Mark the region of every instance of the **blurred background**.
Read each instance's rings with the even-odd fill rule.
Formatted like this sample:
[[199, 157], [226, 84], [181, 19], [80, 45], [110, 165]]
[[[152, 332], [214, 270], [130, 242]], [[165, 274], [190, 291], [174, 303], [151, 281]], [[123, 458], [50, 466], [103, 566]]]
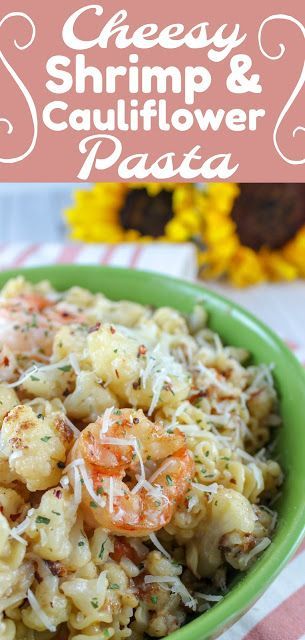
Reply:
[[135, 184], [125, 183], [76, 184], [70, 183], [28, 183], [12, 184], [0, 183], [0, 269], [56, 263], [106, 264], [157, 271], [179, 277], [195, 279], [245, 306], [272, 327], [294, 350], [305, 363], [305, 184], [259, 184], [211, 183], [207, 185], [152, 183]]

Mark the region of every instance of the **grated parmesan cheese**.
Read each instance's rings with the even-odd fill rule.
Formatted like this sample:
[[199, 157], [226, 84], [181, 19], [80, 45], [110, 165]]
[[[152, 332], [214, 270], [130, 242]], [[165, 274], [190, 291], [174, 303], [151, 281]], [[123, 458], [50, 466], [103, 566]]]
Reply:
[[48, 365], [35, 364], [22, 374], [20, 378], [16, 381], [12, 383], [7, 383], [6, 387], [13, 388], [18, 387], [24, 383], [28, 379], [32, 376], [35, 376], [42, 372], [58, 369], [62, 367], [70, 364], [69, 357], [55, 363], [47, 364]]
[[77, 507], [81, 502], [82, 496], [82, 489], [79, 471], [77, 467], [78, 466], [74, 466], [73, 472], [74, 470], [74, 502]]
[[176, 576], [161, 576], [145, 575], [144, 580], [145, 584], [160, 583], [158, 584], [166, 583], [171, 585], [171, 592], [179, 594], [183, 602], [186, 606], [190, 608], [194, 611], [196, 611], [198, 602], [193, 598], [180, 579]]
[[265, 537], [252, 549], [251, 549], [247, 555], [247, 565], [248, 565], [251, 559], [263, 551], [270, 545], [271, 541], [271, 539], [267, 537]]
[[114, 410], [114, 406], [111, 407], [106, 409], [103, 416], [102, 421], [102, 426], [100, 434], [101, 436], [106, 433], [111, 425], [110, 418]]
[[210, 485], [205, 485], [198, 483], [196, 483], [192, 482], [191, 485], [194, 489], [196, 489], [204, 493], [208, 492], [211, 493], [215, 494], [218, 492], [219, 486], [217, 483], [214, 483]]
[[52, 633], [56, 632], [57, 629], [55, 625], [54, 625], [49, 617], [43, 610], [31, 589], [28, 589], [27, 596], [30, 605], [43, 625]]
[[149, 536], [151, 541], [154, 545], [167, 559], [172, 560], [171, 555], [167, 552], [159, 541], [157, 537], [154, 533], [151, 533]]
[[109, 509], [110, 513], [113, 513], [114, 509], [114, 479], [113, 477], [109, 477]]
[[200, 599], [201, 598], [207, 601], [208, 602], [218, 602], [222, 600], [224, 596], [220, 595], [216, 595], [206, 594], [199, 592], [195, 592], [194, 595], [198, 598]]
[[75, 353], [70, 353], [69, 356], [69, 360], [72, 367], [76, 375], [79, 375], [81, 372], [81, 370], [78, 359]]

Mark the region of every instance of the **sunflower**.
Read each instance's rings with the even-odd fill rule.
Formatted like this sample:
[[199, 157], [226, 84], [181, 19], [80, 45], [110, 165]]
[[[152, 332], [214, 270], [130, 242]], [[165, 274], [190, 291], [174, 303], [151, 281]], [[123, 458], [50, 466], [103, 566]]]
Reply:
[[240, 287], [268, 281], [291, 280], [300, 277], [305, 277], [305, 184], [248, 184], [234, 185], [215, 183], [207, 186], [203, 208], [204, 226], [203, 237], [207, 248], [199, 255], [201, 274], [210, 278], [227, 278], [233, 284]]
[[192, 184], [154, 183], [98, 183], [89, 191], [75, 191], [75, 206], [64, 213], [71, 230], [71, 239], [88, 242], [113, 242], [162, 240], [176, 242], [184, 242], [192, 239], [198, 243], [202, 240], [203, 226], [203, 193]]
[[171, 242], [194, 242], [198, 251], [199, 274], [203, 278], [219, 278], [226, 279], [236, 286], [246, 286], [270, 280], [292, 280], [298, 277], [305, 277], [305, 184], [254, 184], [212, 183], [200, 189], [195, 184], [157, 183], [98, 183], [87, 191], [80, 190], [75, 192], [75, 205], [66, 211], [65, 216], [71, 230], [71, 238], [78, 241], [93, 242], [146, 242], [155, 240]]

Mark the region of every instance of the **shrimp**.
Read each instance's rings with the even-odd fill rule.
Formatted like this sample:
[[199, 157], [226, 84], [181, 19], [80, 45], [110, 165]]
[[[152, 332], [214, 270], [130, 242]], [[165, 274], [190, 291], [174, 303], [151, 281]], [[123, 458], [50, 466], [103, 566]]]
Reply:
[[[101, 526], [115, 534], [130, 536], [145, 536], [166, 526], [170, 521], [177, 506], [184, 500], [195, 470], [191, 452], [187, 449], [185, 436], [177, 429], [170, 434], [159, 424], [155, 424], [146, 418], [142, 410], [122, 409], [115, 409], [110, 417], [107, 432], [105, 432], [105, 417], [86, 427], [77, 440], [70, 454], [68, 461], [70, 465], [69, 473], [72, 484], [74, 482], [73, 461], [79, 465], [84, 478], [84, 469], [93, 491], [88, 492], [88, 482], [82, 485], [82, 508], [85, 520], [89, 526], [96, 527]], [[150, 467], [150, 477], [144, 478], [145, 468]], [[92, 498], [95, 493], [98, 498], [96, 503]], [[139, 467], [142, 468], [142, 474], [138, 475]]]
[[79, 313], [67, 312], [57, 303], [47, 298], [37, 294], [25, 294], [9, 299], [1, 300], [0, 305], [0, 350], [4, 347], [9, 348], [13, 354], [31, 354], [38, 351], [45, 356], [50, 356], [52, 351], [52, 346], [54, 334], [63, 323], [82, 322], [83, 320]]

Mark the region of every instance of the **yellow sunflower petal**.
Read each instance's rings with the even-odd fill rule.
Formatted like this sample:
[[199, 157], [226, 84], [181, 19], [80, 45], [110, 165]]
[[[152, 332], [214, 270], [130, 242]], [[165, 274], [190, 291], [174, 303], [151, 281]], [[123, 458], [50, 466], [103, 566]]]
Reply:
[[202, 224], [199, 212], [195, 209], [190, 207], [182, 211], [178, 214], [176, 220], [184, 226], [189, 230], [190, 235], [196, 234], [200, 232]]
[[165, 230], [165, 234], [167, 238], [171, 241], [176, 242], [183, 242], [187, 241], [190, 237], [190, 232], [178, 219], [174, 218], [166, 225]]
[[265, 281], [265, 274], [258, 255], [251, 249], [247, 247], [241, 246], [236, 253], [231, 262], [228, 272], [230, 281], [236, 286], [243, 287], [259, 283]]
[[286, 260], [296, 268], [299, 276], [301, 277], [305, 277], [305, 227], [303, 227], [298, 233], [294, 239], [289, 242], [283, 250], [283, 255]]
[[266, 272], [270, 280], [276, 281], [283, 280], [290, 281], [295, 279], [298, 275], [298, 271], [296, 267], [292, 264], [287, 261], [283, 256], [280, 251], [274, 251], [262, 250], [260, 255], [261, 255], [262, 264], [263, 264]]
[[226, 238], [234, 234], [236, 228], [235, 224], [231, 218], [217, 211], [213, 210], [206, 214], [205, 219], [205, 225], [204, 238], [207, 244], [212, 244], [213, 245], [219, 242], [221, 242]]

